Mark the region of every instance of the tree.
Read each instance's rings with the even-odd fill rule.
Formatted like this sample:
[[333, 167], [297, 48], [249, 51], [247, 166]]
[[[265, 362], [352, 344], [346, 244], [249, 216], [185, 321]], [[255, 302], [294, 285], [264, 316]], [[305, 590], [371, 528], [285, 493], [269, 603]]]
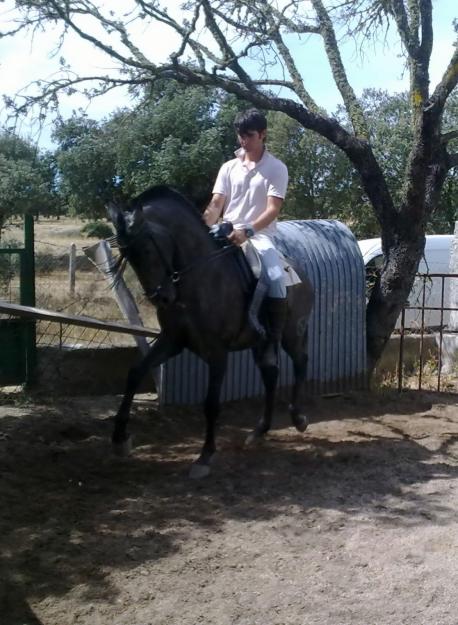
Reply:
[[155, 184], [171, 184], [192, 199], [200, 207], [208, 203], [213, 182], [220, 164], [227, 156], [225, 143], [228, 131], [224, 113], [232, 104], [225, 94], [201, 87], [184, 88], [172, 81], [158, 87], [132, 111], [113, 117], [105, 128], [117, 137], [116, 150], [116, 172], [122, 183], [122, 193], [132, 196]]
[[50, 154], [39, 154], [33, 144], [8, 131], [2, 131], [0, 135], [0, 234], [6, 222], [11, 216], [29, 212], [36, 215], [53, 213], [58, 210], [59, 202], [57, 195], [54, 190], [53, 163]]
[[[455, 163], [455, 167], [451, 169], [448, 176], [445, 181], [437, 207], [431, 218], [431, 225], [435, 232], [442, 233], [452, 233], [455, 227], [455, 223], [458, 219], [458, 167]], [[458, 92], [456, 89], [447, 102], [444, 110], [443, 129], [443, 134], [447, 140], [457, 134], [456, 130], [458, 126]]]
[[168, 80], [165, 84], [159, 85], [132, 110], [119, 110], [103, 121], [90, 120], [86, 114], [74, 114], [69, 120], [59, 120], [52, 135], [59, 145], [55, 156], [59, 169], [60, 191], [73, 214], [96, 217], [104, 215], [106, 201], [116, 195], [131, 197], [155, 184], [171, 184], [193, 200], [197, 206], [204, 207], [209, 201], [214, 180], [221, 163], [232, 155], [235, 145], [233, 126], [234, 108], [241, 107], [235, 98], [221, 92], [200, 87], [186, 88]]
[[275, 112], [269, 115], [269, 127], [268, 144], [273, 153], [284, 161], [288, 165], [289, 177], [288, 192], [282, 212], [284, 218], [301, 219], [317, 219], [330, 218], [338, 219], [348, 224], [358, 238], [378, 236], [378, 226], [374, 215], [363, 193], [355, 171], [345, 154], [319, 135], [303, 128], [299, 123], [283, 114]]
[[[188, 0], [178, 18], [155, 0], [131, 0], [125, 12], [128, 19], [112, 10], [104, 12], [88, 0], [16, 0], [22, 17], [17, 29], [43, 26], [47, 21], [63, 25], [63, 37], [70, 31], [90, 42], [118, 64], [120, 71], [98, 76], [94, 94], [107, 91], [119, 85], [142, 86], [170, 77], [186, 85], [215, 86], [267, 110], [282, 111], [305, 128], [321, 135], [345, 154], [360, 177], [362, 188], [380, 225], [385, 261], [367, 308], [368, 352], [371, 366], [378, 359], [393, 329], [400, 310], [410, 291], [424, 246], [426, 224], [437, 206], [448, 171], [458, 164], [458, 155], [448, 148], [458, 135], [458, 128], [444, 134], [442, 125], [445, 103], [458, 83], [458, 46], [454, 52], [439, 83], [430, 89], [429, 68], [433, 38], [433, 0], [316, 0], [281, 3], [265, 0]], [[337, 34], [361, 39], [361, 44], [391, 27], [397, 30], [410, 79], [409, 106], [412, 131], [400, 197], [394, 197], [371, 139], [370, 120], [350, 83], [343, 63]], [[289, 43], [292, 37], [304, 34], [321, 38], [329, 65], [342, 99], [348, 123], [327, 115], [313, 99], [308, 91]], [[130, 26], [137, 20], [152, 26], [159, 24], [181, 40], [167, 63], [153, 63], [142, 50]], [[24, 108], [36, 103], [53, 104], [62, 90], [74, 89], [88, 78], [64, 73], [60, 78], [41, 85], [39, 93], [26, 99]], [[275, 64], [282, 66], [282, 73], [270, 71]], [[252, 69], [256, 59], [263, 65], [257, 70]]]
[[87, 217], [97, 217], [105, 214], [104, 204], [112, 198], [115, 190], [116, 174], [116, 138], [105, 127], [104, 123], [89, 119], [86, 114], [77, 115], [75, 112], [69, 120], [59, 120], [54, 129], [53, 136], [58, 145], [55, 155], [56, 162], [59, 174], [59, 192], [69, 212]]

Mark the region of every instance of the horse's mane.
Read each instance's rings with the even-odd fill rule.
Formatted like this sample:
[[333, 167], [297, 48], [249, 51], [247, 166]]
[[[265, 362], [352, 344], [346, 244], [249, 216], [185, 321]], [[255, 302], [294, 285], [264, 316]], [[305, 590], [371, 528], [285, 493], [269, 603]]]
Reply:
[[178, 191], [170, 186], [163, 184], [165, 185], [157, 185], [147, 189], [130, 201], [130, 208], [133, 209], [137, 208], [142, 209], [143, 206], [149, 204], [158, 204], [165, 200], [170, 200], [182, 206], [192, 215], [202, 222], [202, 216], [194, 204]]

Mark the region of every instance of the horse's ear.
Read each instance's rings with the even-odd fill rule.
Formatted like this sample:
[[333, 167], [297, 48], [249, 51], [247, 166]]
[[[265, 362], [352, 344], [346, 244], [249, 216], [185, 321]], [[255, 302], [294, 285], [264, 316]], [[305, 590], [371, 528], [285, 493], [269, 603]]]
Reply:
[[136, 207], [131, 210], [126, 210], [115, 201], [111, 201], [106, 204], [106, 209], [111, 220], [116, 230], [118, 236], [125, 237], [136, 233], [142, 226], [145, 218], [143, 212], [140, 208]]
[[121, 206], [115, 201], [110, 201], [105, 206], [110, 219], [115, 227], [116, 232], [118, 237], [125, 237], [127, 233], [128, 224], [126, 222], [125, 213]]
[[[143, 225], [145, 218], [142, 210], [137, 208], [132, 209], [134, 210], [124, 211], [121, 213], [123, 224], [123, 232], [128, 236], [135, 236], [139, 232]], [[119, 214], [118, 216], [118, 225], [119, 223]]]
[[105, 206], [108, 215], [113, 224], [117, 229], [118, 225], [118, 220], [120, 215], [122, 215], [122, 211], [120, 207], [116, 202], [112, 201], [109, 201]]
[[131, 213], [132, 218], [131, 227], [132, 229], [136, 229], [139, 227], [141, 227], [145, 220], [145, 217], [143, 211], [141, 207], [134, 207]]

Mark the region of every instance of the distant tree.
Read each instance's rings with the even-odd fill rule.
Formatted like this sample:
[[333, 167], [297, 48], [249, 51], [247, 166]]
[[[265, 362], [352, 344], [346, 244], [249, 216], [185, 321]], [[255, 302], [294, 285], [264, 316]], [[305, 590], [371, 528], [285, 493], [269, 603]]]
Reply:
[[221, 163], [232, 155], [236, 144], [233, 123], [235, 113], [242, 105], [239, 100], [219, 91], [195, 87], [186, 90], [179, 84], [168, 82], [156, 85], [133, 110], [123, 109], [101, 121], [92, 120], [85, 114], [74, 114], [70, 119], [58, 121], [53, 136], [58, 145], [55, 156], [59, 171], [60, 191], [72, 213], [90, 217], [104, 216], [106, 201], [116, 195], [131, 197], [156, 184], [170, 184], [192, 199], [198, 207], [203, 207], [209, 199], [216, 174]]
[[18, 215], [28, 212], [35, 215], [56, 213], [59, 206], [59, 199], [54, 187], [52, 160], [49, 154], [41, 155], [32, 143], [11, 132], [5, 130], [0, 132], [0, 234], [7, 220], [14, 215]]
[[55, 152], [55, 158], [59, 179], [59, 192], [69, 212], [87, 217], [94, 217], [105, 215], [105, 203], [113, 196], [116, 174], [116, 138], [106, 130], [104, 122], [99, 122], [89, 119], [87, 115], [74, 113], [68, 120], [59, 120], [54, 129], [53, 138], [58, 146]]
[[172, 185], [193, 199], [196, 204], [202, 206], [209, 198], [214, 177], [220, 164], [225, 157], [223, 139], [225, 128], [222, 134], [219, 116], [225, 100], [215, 91], [194, 87], [186, 90], [175, 83], [169, 83], [161, 90], [160, 97], [151, 96], [132, 112], [116, 116], [106, 125], [117, 137], [117, 173], [122, 181], [124, 194], [131, 195], [140, 192], [149, 186], [163, 183]]
[[[454, 232], [455, 222], [458, 221], [458, 161], [454, 167], [450, 169], [449, 175], [445, 180], [441, 195], [438, 200], [437, 209], [433, 212], [430, 222], [432, 232], [452, 234]], [[456, 90], [447, 101], [444, 112], [443, 132], [444, 138], [444, 144], [453, 142], [458, 143], [458, 91]]]

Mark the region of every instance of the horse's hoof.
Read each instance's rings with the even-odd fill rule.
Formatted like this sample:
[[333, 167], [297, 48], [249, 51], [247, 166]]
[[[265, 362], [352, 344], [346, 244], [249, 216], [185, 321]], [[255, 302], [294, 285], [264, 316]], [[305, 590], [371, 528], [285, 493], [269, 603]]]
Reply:
[[247, 447], [249, 447], [259, 443], [262, 439], [262, 435], [261, 435], [256, 432], [252, 432], [246, 437], [244, 445]]
[[114, 454], [119, 457], [127, 457], [131, 454], [133, 445], [132, 444], [132, 437], [128, 436], [126, 440], [119, 442], [112, 442], [112, 446]]
[[191, 467], [189, 474], [190, 479], [201, 479], [207, 477], [210, 473], [210, 468], [209, 466], [204, 464], [194, 463]]
[[294, 425], [297, 431], [302, 433], [305, 432], [308, 426], [308, 420], [306, 416], [304, 415], [299, 415], [295, 417], [294, 416], [293, 421]]

